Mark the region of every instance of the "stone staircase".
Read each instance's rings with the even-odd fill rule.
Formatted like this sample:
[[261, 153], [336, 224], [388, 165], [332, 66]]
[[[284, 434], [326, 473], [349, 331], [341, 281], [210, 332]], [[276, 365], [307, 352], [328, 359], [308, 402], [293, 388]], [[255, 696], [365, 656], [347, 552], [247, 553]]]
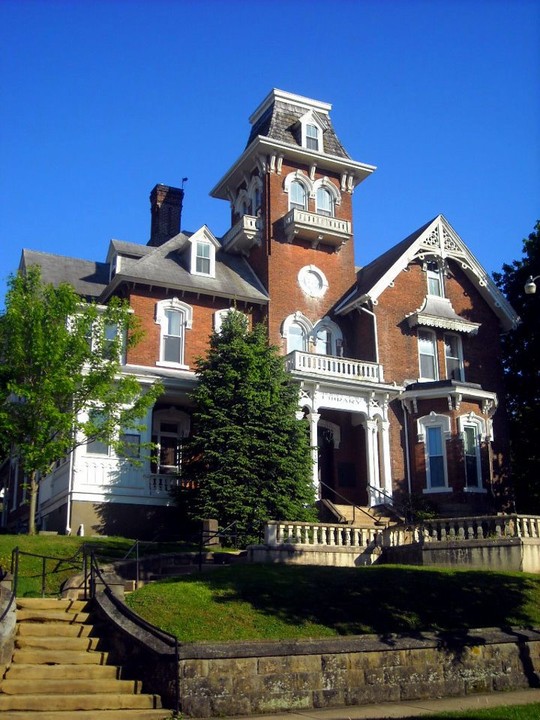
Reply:
[[382, 529], [400, 522], [400, 518], [385, 506], [356, 508], [352, 505], [333, 503], [326, 500], [325, 504], [328, 510], [341, 519], [340, 521], [352, 526], [366, 528], [378, 528]]
[[21, 598], [17, 600], [17, 627], [12, 661], [0, 682], [0, 717], [4, 720], [65, 720], [75, 717], [79, 720], [127, 719], [132, 720], [162, 720], [170, 716], [169, 712], [161, 708], [161, 700], [158, 695], [142, 694], [139, 681], [121, 679], [121, 668], [108, 664], [108, 654], [104, 648], [104, 641], [96, 636], [86, 602], [77, 600]]

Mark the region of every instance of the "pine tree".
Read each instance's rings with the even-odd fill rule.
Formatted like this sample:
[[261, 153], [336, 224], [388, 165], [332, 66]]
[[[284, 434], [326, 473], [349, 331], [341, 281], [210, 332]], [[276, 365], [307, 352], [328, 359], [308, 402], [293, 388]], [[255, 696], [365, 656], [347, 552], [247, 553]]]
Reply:
[[232, 524], [245, 541], [257, 540], [266, 521], [272, 519], [309, 520], [314, 518], [314, 490], [311, 479], [311, 459], [307, 424], [295, 416], [298, 410], [298, 390], [286, 372], [276, 348], [268, 344], [265, 328], [260, 324], [249, 332], [245, 316], [238, 312], [231, 312], [224, 321], [220, 330], [212, 335], [208, 355], [197, 363], [198, 385], [193, 395], [195, 406], [192, 436], [183, 451], [183, 479], [195, 489], [187, 499], [193, 519], [216, 518], [222, 529]]
[[494, 274], [496, 282], [520, 317], [519, 326], [502, 337], [503, 359], [507, 392], [506, 398], [510, 419], [511, 465], [511, 477], [515, 490], [516, 507], [519, 512], [540, 514], [540, 447], [538, 441], [540, 430], [540, 290], [533, 295], [524, 294], [524, 286], [528, 278], [540, 274], [540, 220], [533, 231], [523, 242], [523, 258], [504, 265], [501, 273]]

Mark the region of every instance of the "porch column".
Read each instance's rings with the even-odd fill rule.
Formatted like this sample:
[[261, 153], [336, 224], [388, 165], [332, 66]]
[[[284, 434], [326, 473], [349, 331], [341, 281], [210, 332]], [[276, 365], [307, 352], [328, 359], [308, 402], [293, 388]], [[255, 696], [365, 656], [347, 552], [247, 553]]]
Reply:
[[310, 440], [312, 459], [312, 480], [314, 488], [315, 488], [316, 500], [320, 500], [321, 495], [319, 477], [318, 454], [318, 436], [317, 429], [319, 420], [321, 416], [319, 413], [312, 412], [308, 414], [310, 426]]
[[382, 486], [387, 496], [386, 501], [390, 498], [392, 498], [393, 489], [392, 485], [391, 468], [390, 442], [389, 431], [390, 424], [388, 420], [380, 420], [381, 453]]
[[365, 423], [366, 441], [367, 471], [368, 489], [369, 507], [376, 505], [379, 493], [375, 490], [380, 487], [379, 466], [378, 437], [378, 425], [377, 421], [368, 419]]

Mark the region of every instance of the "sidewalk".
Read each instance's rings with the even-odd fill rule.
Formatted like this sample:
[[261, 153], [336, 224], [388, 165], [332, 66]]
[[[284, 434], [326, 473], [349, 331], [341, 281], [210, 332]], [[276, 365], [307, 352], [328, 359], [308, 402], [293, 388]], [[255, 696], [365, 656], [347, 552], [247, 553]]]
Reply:
[[450, 711], [455, 712], [496, 707], [534, 703], [540, 703], [540, 689], [525, 689], [515, 691], [494, 693], [453, 698], [412, 701], [397, 703], [391, 702], [377, 705], [349, 706], [337, 708], [316, 710], [294, 710], [273, 714], [237, 717], [233, 720], [302, 720], [384, 720], [392, 718], [420, 717], [424, 715]]

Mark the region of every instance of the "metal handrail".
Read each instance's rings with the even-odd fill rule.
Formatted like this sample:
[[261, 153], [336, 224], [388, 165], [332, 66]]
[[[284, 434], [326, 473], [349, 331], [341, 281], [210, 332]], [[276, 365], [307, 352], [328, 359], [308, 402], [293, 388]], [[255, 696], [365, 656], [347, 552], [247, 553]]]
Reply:
[[374, 486], [368, 483], [367, 487], [370, 490], [372, 490], [384, 496], [384, 498], [388, 500], [390, 505], [401, 515], [403, 520], [406, 520], [408, 514], [404, 512], [404, 506], [400, 503], [396, 503], [394, 498], [390, 495], [383, 489], [379, 487]]
[[362, 507], [357, 505], [341, 494], [336, 490], [332, 487], [322, 481], [319, 481], [321, 485], [330, 490], [338, 497], [346, 502], [346, 504], [351, 505], [353, 509], [353, 524], [356, 519], [356, 511], [357, 509], [369, 517], [371, 521], [377, 521], [374, 517]]
[[[104, 587], [103, 591], [112, 604], [126, 617], [134, 623], [167, 645], [173, 648], [175, 661], [175, 696], [173, 712], [173, 717], [178, 717], [180, 710], [179, 658], [179, 646], [178, 639], [170, 633], [166, 632], [146, 621], [128, 607], [116, 597], [102, 573], [97, 561], [94, 551], [90, 549], [89, 556], [90, 574], [89, 587], [91, 599], [95, 599], [96, 593], [96, 576]], [[87, 580], [85, 575], [85, 598], [87, 594]]]

